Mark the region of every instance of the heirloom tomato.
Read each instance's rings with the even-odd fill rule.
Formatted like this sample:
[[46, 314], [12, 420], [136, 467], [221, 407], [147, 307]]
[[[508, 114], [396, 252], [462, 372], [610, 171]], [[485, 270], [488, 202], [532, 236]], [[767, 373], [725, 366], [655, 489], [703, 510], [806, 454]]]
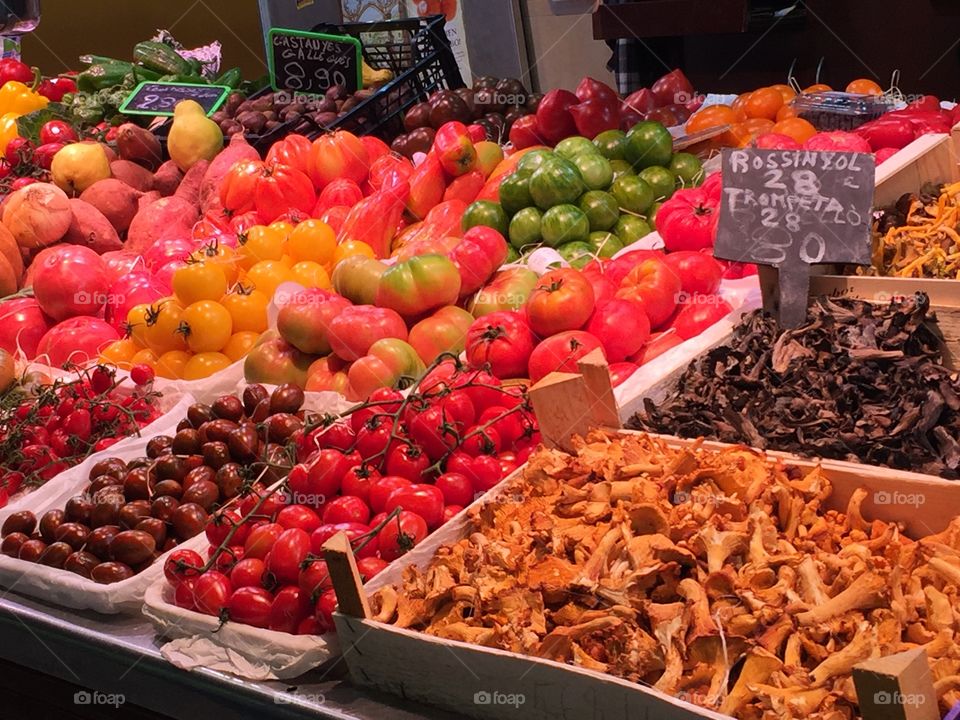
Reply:
[[408, 337], [407, 328], [401, 316], [392, 309], [367, 305], [359, 305], [345, 307], [329, 324], [329, 342], [334, 353], [344, 360], [353, 361], [367, 355], [372, 345], [381, 339], [394, 338], [405, 341]]
[[541, 337], [547, 337], [566, 330], [571, 330], [582, 327], [589, 318], [594, 309], [595, 301], [592, 285], [579, 271], [571, 268], [564, 268], [546, 272], [539, 280], [529, 296], [526, 307], [530, 328]]
[[376, 299], [376, 294], [380, 278], [388, 267], [378, 260], [358, 254], [345, 258], [337, 263], [332, 274], [332, 281], [335, 291], [355, 304], [372, 305]]
[[[463, 123], [456, 121], [451, 121], [444, 124], [437, 130], [433, 146], [443, 170], [451, 177], [458, 177], [474, 169], [477, 159], [477, 152], [470, 138], [466, 127]], [[476, 192], [483, 186], [481, 182]]]
[[467, 361], [474, 367], [488, 367], [491, 373], [498, 378], [515, 378], [525, 376], [530, 355], [533, 351], [536, 340], [533, 333], [520, 311], [502, 311], [489, 314], [477, 320], [470, 326], [467, 337], [466, 350]]
[[307, 289], [293, 294], [279, 311], [277, 318], [277, 330], [284, 339], [302, 352], [318, 355], [327, 355], [332, 350], [329, 338], [331, 322], [345, 309], [351, 306], [350, 301], [335, 293], [320, 289]]
[[597, 337], [602, 344], [608, 362], [617, 363], [638, 352], [650, 335], [650, 324], [642, 304], [631, 300], [613, 298], [602, 307], [596, 308], [586, 327], [586, 331]]
[[337, 131], [332, 133], [322, 135], [313, 142], [310, 161], [310, 176], [316, 189], [322, 189], [338, 178], [350, 179], [359, 184], [367, 178], [369, 167], [369, 156], [366, 148], [362, 141], [350, 132], [344, 131]]
[[600, 340], [590, 333], [575, 330], [556, 334], [543, 340], [534, 350], [530, 356], [528, 364], [529, 379], [533, 382], [537, 382], [551, 372], [578, 372], [577, 361], [593, 350], [602, 346]]
[[405, 318], [414, 318], [434, 308], [455, 303], [459, 296], [461, 283], [461, 278], [456, 266], [448, 257], [441, 255], [421, 255], [391, 266], [381, 275], [377, 291], [376, 305], [394, 310]]
[[461, 279], [459, 295], [464, 296], [474, 293], [483, 285], [506, 260], [508, 248], [505, 238], [495, 229], [480, 225], [468, 229], [460, 240], [449, 253], [449, 257], [458, 271]]
[[307, 381], [308, 371], [312, 361], [311, 356], [304, 354], [281, 338], [269, 338], [251, 349], [244, 362], [244, 374], [248, 383], [264, 383], [278, 385], [290, 382], [304, 388]]
[[310, 172], [310, 162], [312, 147], [312, 141], [304, 136], [297, 134], [291, 134], [273, 144], [266, 155], [266, 164], [279, 163], [295, 169], [309, 176]]
[[683, 292], [690, 295], [697, 294], [709, 295], [715, 293], [719, 288], [723, 273], [723, 269], [713, 256], [702, 252], [684, 251], [667, 253], [663, 259], [666, 264], [673, 269], [679, 278]]
[[537, 283], [538, 277], [535, 272], [525, 267], [513, 267], [498, 271], [488, 284], [483, 287], [469, 303], [468, 308], [473, 315], [478, 318], [499, 311], [520, 309], [524, 306], [531, 292]]
[[403, 340], [391, 338], [375, 341], [370, 347], [367, 354], [355, 361], [349, 368], [348, 379], [347, 397], [352, 400], [363, 400], [375, 389], [395, 386], [404, 378], [412, 380], [418, 377], [424, 370], [424, 365], [417, 354], [416, 350]]
[[638, 263], [621, 282], [615, 297], [637, 302], [643, 307], [647, 315], [651, 328], [657, 328], [671, 318], [680, 298], [681, 283], [676, 273], [661, 260], [651, 257]]
[[347, 363], [334, 355], [330, 355], [314, 361], [307, 370], [307, 378], [304, 389], [308, 391], [331, 391], [344, 394], [348, 385], [348, 377], [346, 371]]
[[408, 341], [425, 364], [431, 363], [442, 353], [447, 352], [458, 354], [465, 348], [467, 333], [474, 320], [473, 316], [464, 309], [451, 305], [440, 308], [423, 320], [417, 323], [410, 329]]

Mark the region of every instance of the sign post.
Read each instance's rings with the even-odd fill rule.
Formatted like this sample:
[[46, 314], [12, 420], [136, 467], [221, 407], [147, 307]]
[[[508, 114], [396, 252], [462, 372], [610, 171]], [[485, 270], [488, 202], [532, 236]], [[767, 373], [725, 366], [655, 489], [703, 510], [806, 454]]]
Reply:
[[271, 28], [268, 34], [268, 63], [272, 89], [279, 91], [286, 90], [311, 94], [322, 94], [332, 86], [343, 86], [348, 94], [362, 88], [362, 49], [360, 41], [352, 37], [277, 28]]
[[765, 310], [776, 314], [782, 327], [790, 328], [800, 326], [806, 319], [811, 265], [838, 263], [867, 265], [871, 262], [870, 228], [875, 176], [873, 155], [827, 151], [737, 149], [724, 151], [722, 159], [723, 191], [714, 253], [716, 257], [760, 265]]

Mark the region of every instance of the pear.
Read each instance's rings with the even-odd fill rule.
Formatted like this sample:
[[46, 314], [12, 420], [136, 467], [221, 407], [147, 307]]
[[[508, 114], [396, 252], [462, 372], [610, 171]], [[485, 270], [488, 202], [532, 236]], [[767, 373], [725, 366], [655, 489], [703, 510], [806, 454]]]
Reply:
[[77, 195], [98, 181], [111, 177], [109, 159], [102, 144], [94, 142], [80, 142], [69, 144], [62, 148], [54, 155], [50, 169], [54, 184], [69, 195]]
[[211, 160], [223, 149], [223, 135], [217, 123], [208, 118], [202, 107], [194, 100], [185, 100], [178, 103], [174, 110], [174, 117], [167, 141], [167, 147], [170, 157], [179, 168], [185, 172], [201, 159]]

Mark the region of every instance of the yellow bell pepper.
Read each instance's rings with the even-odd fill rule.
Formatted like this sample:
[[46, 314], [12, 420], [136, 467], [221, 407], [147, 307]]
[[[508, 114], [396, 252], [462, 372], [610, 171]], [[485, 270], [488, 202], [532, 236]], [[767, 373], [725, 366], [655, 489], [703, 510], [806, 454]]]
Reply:
[[13, 138], [18, 137], [18, 133], [17, 118], [20, 116], [16, 113], [5, 113], [0, 118], [0, 154], [4, 153], [8, 144]]
[[15, 113], [19, 115], [23, 115], [39, 109], [45, 108], [49, 102], [47, 98], [34, 92], [29, 86], [17, 81], [9, 81], [0, 88], [0, 115], [8, 113]]
[[20, 116], [46, 107], [49, 102], [47, 98], [35, 92], [24, 83], [16, 81], [9, 81], [0, 88], [0, 153], [4, 152], [8, 143], [18, 135], [16, 119]]

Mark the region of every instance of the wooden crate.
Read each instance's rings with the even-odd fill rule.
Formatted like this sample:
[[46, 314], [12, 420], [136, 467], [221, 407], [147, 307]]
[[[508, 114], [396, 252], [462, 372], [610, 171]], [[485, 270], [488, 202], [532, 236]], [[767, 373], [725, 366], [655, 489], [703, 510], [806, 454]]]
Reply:
[[[336, 613], [335, 620], [344, 656], [354, 682], [482, 720], [544, 720], [594, 718], [601, 720], [622, 720], [643, 718], [662, 720], [725, 719], [722, 715], [646, 687], [598, 672], [501, 650], [443, 639], [371, 620]], [[865, 517], [904, 522], [908, 534], [918, 538], [945, 529], [960, 507], [960, 484], [911, 473], [841, 462], [824, 462], [820, 465], [835, 487], [826, 507], [844, 511], [852, 493], [863, 486], [871, 494], [863, 506]], [[463, 513], [382, 572], [363, 588], [369, 592], [401, 581], [403, 569], [411, 564], [425, 567], [440, 545], [455, 542], [465, 534], [466, 517]], [[877, 494], [895, 492], [920, 498], [916, 506], [875, 504]], [[499, 493], [508, 480], [485, 495], [481, 502], [498, 502]], [[814, 461], [790, 458], [789, 462], [808, 471], [816, 465]], [[690, 442], [666, 437], [666, 443], [677, 448]], [[706, 443], [704, 447], [718, 449], [729, 447], [719, 443]], [[767, 453], [772, 458], [783, 454]]]
[[932, 134], [921, 136], [881, 164], [876, 169], [876, 188], [874, 196], [874, 207], [883, 207], [894, 203], [904, 194], [917, 192], [924, 183], [948, 183], [960, 180], [960, 170], [957, 163], [958, 154], [955, 148], [955, 138], [960, 139], [960, 124], [953, 130], [953, 136], [945, 134]]

